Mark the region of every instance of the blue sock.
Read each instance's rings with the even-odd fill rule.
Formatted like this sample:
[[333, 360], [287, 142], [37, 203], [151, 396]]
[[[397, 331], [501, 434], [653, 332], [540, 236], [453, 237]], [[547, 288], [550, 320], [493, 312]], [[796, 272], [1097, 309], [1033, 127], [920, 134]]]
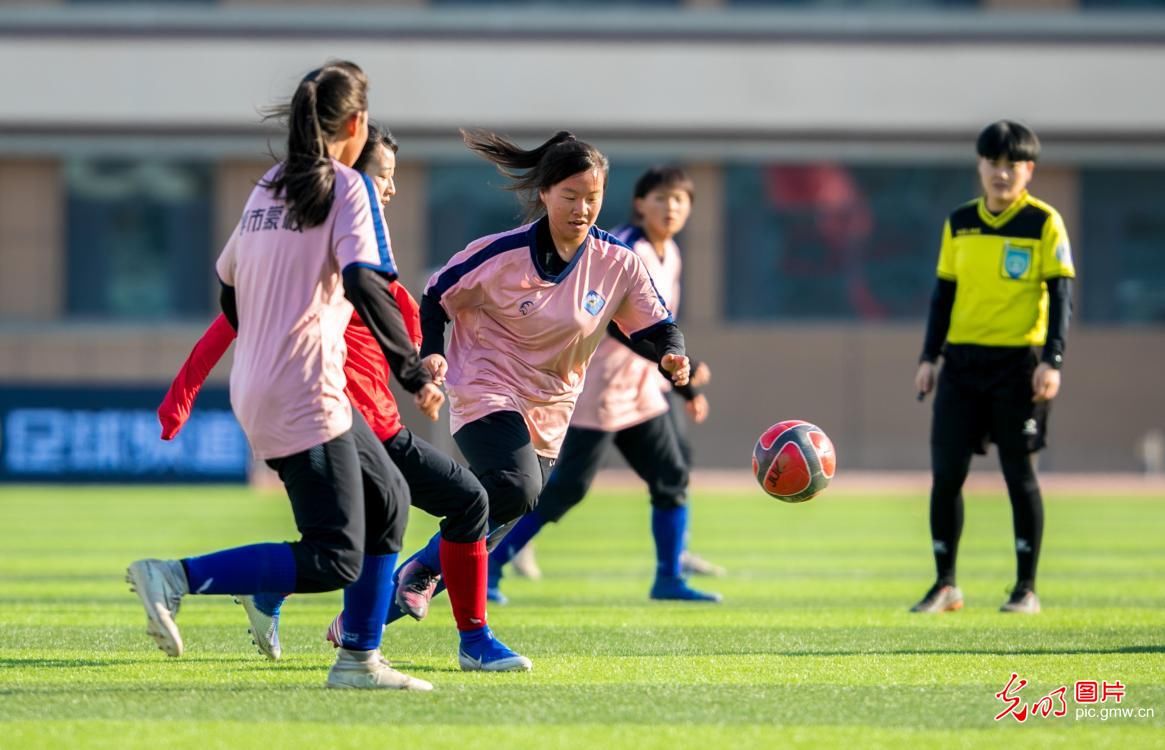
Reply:
[[342, 647], [346, 649], [366, 651], [378, 648], [393, 592], [391, 578], [397, 558], [397, 553], [385, 555], [365, 555], [360, 577], [344, 590]]
[[271, 617], [279, 617], [281, 610], [281, 606], [286, 598], [286, 594], [266, 593], [255, 594], [252, 598], [256, 608], [261, 612]]
[[479, 628], [463, 631], [459, 631], [460, 638], [462, 646], [473, 645], [477, 643], [491, 639], [492, 634], [487, 624]]
[[657, 577], [680, 577], [680, 556], [684, 547], [685, 534], [688, 523], [688, 509], [685, 505], [672, 508], [652, 508], [652, 532], [656, 547], [657, 565]]
[[522, 516], [509, 532], [503, 537], [501, 541], [490, 553], [490, 566], [499, 568], [510, 562], [515, 555], [532, 539], [536, 536], [547, 522], [536, 510]]
[[436, 533], [411, 559], [415, 559], [431, 570], [441, 572], [441, 565], [439, 552], [440, 544], [440, 533]]
[[197, 557], [186, 558], [181, 561], [186, 571], [191, 594], [253, 594], [265, 592], [291, 592], [295, 590], [296, 578], [296, 564], [289, 543], [264, 543], [229, 549]]

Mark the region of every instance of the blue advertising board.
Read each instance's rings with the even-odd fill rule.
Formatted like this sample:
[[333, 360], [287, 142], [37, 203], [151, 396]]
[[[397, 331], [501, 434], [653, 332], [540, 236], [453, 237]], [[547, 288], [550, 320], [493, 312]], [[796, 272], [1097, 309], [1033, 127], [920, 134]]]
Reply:
[[164, 394], [165, 386], [0, 386], [0, 482], [172, 483], [203, 482], [246, 482], [251, 459], [250, 447], [230, 408], [227, 389], [206, 387], [199, 395], [196, 408], [181, 433], [173, 441], [162, 441], [156, 409]]

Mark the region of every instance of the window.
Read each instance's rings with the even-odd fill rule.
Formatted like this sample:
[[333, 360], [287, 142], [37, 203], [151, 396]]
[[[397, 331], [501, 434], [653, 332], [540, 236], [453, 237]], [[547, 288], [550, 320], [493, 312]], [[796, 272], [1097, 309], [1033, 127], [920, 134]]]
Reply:
[[933, 285], [942, 224], [951, 209], [976, 196], [974, 169], [942, 166], [886, 167], [817, 163], [760, 166], [731, 166], [725, 169], [725, 314], [729, 320], [887, 320], [924, 318]]
[[728, 5], [759, 7], [804, 8], [826, 10], [840, 10], [844, 9], [877, 11], [884, 10], [899, 10], [945, 8], [974, 8], [981, 5], [981, 0], [727, 0]]
[[678, 5], [682, 0], [429, 0], [429, 4], [433, 6], [452, 6], [465, 8], [474, 7], [496, 7], [500, 6], [523, 7], [540, 7], [581, 8], [598, 6], [607, 7], [650, 7], [673, 6]]
[[[434, 270], [476, 238], [505, 231], [525, 223], [524, 212], [515, 195], [504, 188], [509, 182], [494, 168], [486, 163], [432, 163], [428, 183], [429, 225], [430, 246], [427, 255], [427, 267]], [[597, 225], [601, 228], [612, 228], [630, 219], [630, 207], [635, 182], [649, 164], [621, 161], [620, 166], [611, 168], [603, 206]]]
[[67, 198], [67, 310], [74, 317], [151, 320], [204, 317], [211, 307], [210, 285], [213, 275], [211, 187], [212, 181], [210, 165], [167, 161], [73, 160], [65, 163]]
[[1165, 192], [1165, 170], [1113, 169], [1083, 169], [1081, 173], [1082, 237], [1075, 243], [1080, 285], [1082, 319], [1089, 322], [1165, 324], [1165, 215], [1161, 214], [1160, 201]]

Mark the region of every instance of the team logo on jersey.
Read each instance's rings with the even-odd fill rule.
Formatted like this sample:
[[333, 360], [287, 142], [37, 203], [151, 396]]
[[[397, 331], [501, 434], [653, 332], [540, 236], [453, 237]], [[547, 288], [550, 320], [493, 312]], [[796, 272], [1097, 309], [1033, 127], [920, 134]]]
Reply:
[[1070, 246], [1067, 241], [1063, 241], [1057, 245], [1055, 252], [1055, 256], [1057, 260], [1061, 265], [1071, 267], [1073, 264], [1071, 254]]
[[587, 312], [593, 316], [597, 316], [604, 306], [606, 301], [597, 291], [590, 290], [584, 299], [583, 307]]
[[525, 316], [532, 312], [535, 304], [533, 300], [527, 300], [522, 302], [519, 306], [519, 311], [521, 315]]
[[1007, 276], [1013, 279], [1020, 279], [1027, 273], [1031, 265], [1032, 253], [1030, 248], [1015, 246], [1007, 242], [1004, 246], [1004, 270]]

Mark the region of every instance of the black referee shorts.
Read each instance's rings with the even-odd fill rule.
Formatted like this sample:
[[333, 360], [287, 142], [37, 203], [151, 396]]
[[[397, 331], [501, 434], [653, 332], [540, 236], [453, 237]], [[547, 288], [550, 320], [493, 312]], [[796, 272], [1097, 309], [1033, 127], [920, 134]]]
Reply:
[[988, 443], [995, 443], [1001, 455], [1030, 454], [1045, 447], [1050, 402], [1033, 403], [1032, 377], [1038, 364], [1037, 351], [1028, 347], [992, 347], [968, 345], [947, 345], [938, 380], [931, 437], [932, 446], [985, 454]]

